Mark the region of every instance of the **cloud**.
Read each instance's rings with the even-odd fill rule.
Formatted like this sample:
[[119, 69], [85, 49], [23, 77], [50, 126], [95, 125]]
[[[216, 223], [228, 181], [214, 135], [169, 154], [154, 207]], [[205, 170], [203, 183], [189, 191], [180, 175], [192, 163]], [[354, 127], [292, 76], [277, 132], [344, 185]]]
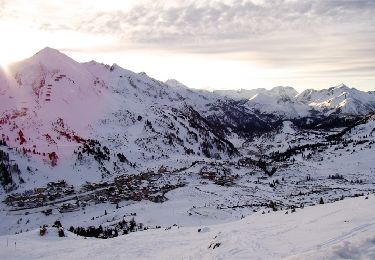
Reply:
[[[19, 11], [20, 15], [28, 16], [33, 24], [46, 31], [72, 30], [85, 33], [115, 36], [120, 42], [137, 47], [144, 47], [170, 50], [174, 49], [185, 52], [208, 53], [247, 52], [260, 48], [264, 45], [276, 48], [281, 41], [298, 42], [303, 46], [308, 45], [312, 41], [326, 41], [327, 37], [341, 32], [341, 39], [348, 39], [350, 34], [360, 31], [369, 30], [373, 35], [375, 1], [369, 0], [312, 0], [308, 1], [298, 0], [181, 0], [174, 1], [148, 0], [137, 0], [132, 6], [125, 8], [121, 6], [116, 7], [117, 0], [109, 0], [107, 6], [114, 7], [103, 10], [97, 8], [97, 1], [93, 0], [93, 5], [78, 1], [52, 1], [47, 3], [39, 0], [33, 1], [33, 11], [26, 11], [22, 14], [22, 9], [26, 9], [25, 1], [19, 0], [14, 0], [14, 6], [18, 4], [21, 10], [13, 9]], [[1, 0], [2, 4], [13, 2], [8, 0]], [[270, 46], [272, 40], [274, 45]]]
[[170, 52], [223, 56], [233, 59], [254, 61], [266, 68], [286, 68], [306, 71], [315, 75], [317, 71], [323, 75], [336, 73], [342, 75], [351, 69], [353, 73], [367, 72], [365, 74], [375, 73], [371, 64], [375, 64], [375, 1], [369, 0], [235, 0], [218, 1], [214, 0], [183, 0], [166, 3], [160, 0], [152, 1], [138, 1], [138, 2], [129, 8], [122, 8], [103, 11], [93, 9], [80, 16], [75, 17], [69, 22], [45, 22], [40, 26], [44, 30], [70, 30], [99, 35], [111, 35], [118, 39], [117, 45], [110, 48], [118, 51], [133, 48], [149, 50], [162, 50]]
[[117, 35], [121, 39], [137, 43], [169, 48], [170, 45], [191, 48], [195, 46], [199, 47], [203, 45], [217, 45], [226, 41], [231, 41], [245, 40], [250, 41], [254, 38], [263, 37], [275, 33], [292, 31], [297, 34], [307, 33], [319, 33], [320, 27], [333, 26], [342, 26], [353, 24], [360, 26], [370, 26], [374, 25], [373, 11], [375, 11], [375, 1], [352, 0], [344, 1], [333, 0], [319, 1], [305, 1], [267, 0], [258, 2], [250, 1], [232, 1], [227, 3], [218, 1], [184, 1], [179, 5], [165, 5], [160, 2], [137, 5], [127, 11], [97, 12], [88, 19], [84, 18], [74, 25], [75, 29], [87, 32], [103, 34], [104, 33]]
[[[118, 40], [111, 46], [97, 47], [102, 51], [119, 51], [132, 49], [155, 50], [176, 53], [218, 56], [233, 60], [252, 61], [265, 68], [284, 68], [296, 71], [303, 71], [312, 75], [322, 74], [341, 75], [352, 73], [359, 75], [375, 73], [373, 66], [375, 60], [375, 0], [248, 0], [178, 0], [174, 1], [148, 0], [137, 0], [126, 6], [120, 4], [128, 1], [108, 0], [99, 7], [100, 0], [84, 1], [47, 1], [35, 0], [33, 11], [22, 12], [22, 8], [13, 8], [19, 17], [28, 18], [30, 23], [44, 31], [62, 32], [71, 31], [100, 36], [110, 36]], [[0, 5], [6, 3], [27, 3], [21, 0], [0, 0]], [[296, 77], [301, 72], [295, 72]]]

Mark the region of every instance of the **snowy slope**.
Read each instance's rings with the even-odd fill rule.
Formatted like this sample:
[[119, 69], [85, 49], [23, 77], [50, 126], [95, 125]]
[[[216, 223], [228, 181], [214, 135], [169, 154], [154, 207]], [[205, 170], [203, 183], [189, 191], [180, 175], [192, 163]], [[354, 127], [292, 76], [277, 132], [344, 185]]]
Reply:
[[[45, 48], [28, 59], [12, 65], [8, 71], [0, 71], [0, 123], [1, 139], [7, 142], [8, 147], [22, 152], [23, 156], [16, 155], [17, 161], [32, 160], [32, 165], [44, 171], [35, 174], [46, 183], [49, 175], [56, 175], [53, 179], [62, 178], [78, 184], [95, 179], [100, 182], [103, 178], [111, 178], [120, 173], [144, 171], [150, 167], [158, 169], [163, 164], [176, 164], [180, 158], [180, 164], [185, 165], [201, 157], [218, 158], [229, 158], [237, 154], [234, 146], [209, 125], [201, 114], [210, 114], [210, 106], [223, 98], [212, 93], [201, 91], [194, 91], [179, 85], [172, 86], [151, 78], [144, 73], [138, 74], [122, 68], [115, 64], [111, 66], [95, 62], [79, 63], [59, 51], [49, 48]], [[97, 141], [99, 146], [106, 147], [110, 152], [110, 159], [99, 162], [93, 153], [78, 159], [77, 153], [87, 144], [89, 139]], [[119, 153], [124, 154], [126, 163], [117, 164]], [[45, 164], [53, 166], [53, 174], [50, 169], [45, 170]], [[24, 188], [30, 187], [24, 183]]]
[[327, 89], [318, 91], [316, 90], [306, 90], [297, 96], [297, 100], [298, 100], [308, 105], [316, 110], [323, 112], [327, 115], [333, 113], [339, 113], [355, 115], [364, 115], [370, 112], [375, 110], [375, 94], [372, 92], [365, 92], [357, 90], [353, 88], [350, 88], [342, 83], [341, 85]]
[[[204, 110], [207, 104], [215, 102], [215, 95], [207, 93], [205, 97], [186, 88], [173, 88], [149, 77], [144, 74], [137, 74], [123, 69], [116, 65], [110, 66], [93, 62], [80, 64], [56, 50], [49, 48], [45, 48], [29, 59], [13, 65], [10, 73], [15, 78], [9, 77], [7, 83], [12, 83], [15, 97], [13, 97], [14, 109], [8, 104], [12, 101], [2, 102], [1, 112], [4, 118], [14, 118], [5, 122], [15, 124], [9, 129], [4, 122], [2, 130], [9, 138], [9, 144], [16, 146], [18, 142], [15, 128], [19, 128], [30, 142], [25, 142], [24, 146], [28, 149], [36, 145], [36, 149], [41, 152], [49, 152], [53, 149], [58, 150], [63, 146], [76, 145], [60, 137], [61, 133], [57, 133], [54, 125], [58, 124], [61, 131], [73, 132], [78, 136], [86, 139], [100, 133], [97, 128], [93, 131], [93, 127], [104, 120], [110, 120], [116, 112], [120, 117], [124, 117], [121, 112], [134, 116], [140, 116], [146, 119], [150, 118], [151, 124], [155, 119], [155, 110], [163, 110], [166, 106], [180, 110], [187, 106], [191, 106], [200, 111]], [[5, 92], [6, 85], [2, 83], [2, 93], [1, 98], [7, 99]], [[22, 120], [18, 120], [19, 110], [26, 111], [22, 115]], [[48, 148], [51, 139], [58, 145]], [[51, 137], [47, 140], [43, 140], [47, 134]], [[18, 84], [14, 84], [14, 78]], [[60, 118], [63, 122], [62, 126]]]
[[250, 99], [251, 98], [255, 95], [260, 93], [264, 93], [268, 91], [264, 88], [257, 88], [255, 89], [248, 89], [230, 90], [215, 90], [212, 92], [219, 94], [219, 95], [229, 97], [236, 100], [246, 99]]
[[275, 94], [272, 92], [268, 92], [262, 93], [257, 94], [247, 101], [246, 106], [254, 111], [258, 111], [262, 113], [272, 114], [279, 115], [285, 118], [293, 118], [304, 117], [309, 115], [309, 107], [295, 100], [293, 96], [292, 97], [286, 94]]
[[[15, 64], [7, 71], [0, 71], [0, 123], [1, 137], [11, 147], [23, 152], [25, 156], [15, 155], [16, 160], [32, 160], [33, 167], [44, 169], [46, 163], [52, 163], [48, 154], [56, 153], [58, 161], [52, 172], [57, 172], [56, 177], [63, 172], [78, 172], [78, 178], [67, 178], [77, 183], [82, 183], [88, 178], [87, 173], [92, 172], [89, 179], [103, 178], [101, 170], [95, 169], [102, 166], [111, 173], [107, 177], [112, 177], [121, 172], [143, 171], [151, 167], [157, 169], [162, 165], [185, 166], [203, 157], [215, 159], [231, 159], [238, 155], [236, 148], [240, 148], [248, 136], [270, 131], [279, 125], [280, 120], [308, 116], [310, 107], [300, 95], [295, 99], [296, 91], [289, 87], [277, 87], [270, 90], [259, 89], [235, 92], [240, 95], [248, 95], [249, 100], [244, 102], [221, 96], [219, 92], [194, 91], [175, 80], [170, 80], [165, 83], [149, 77], [144, 73], [135, 73], [115, 65], [110, 66], [93, 61], [81, 64], [58, 51], [50, 48], [45, 48], [27, 60]], [[82, 147], [87, 139], [94, 139], [111, 151], [111, 158], [100, 166], [90, 156], [86, 156], [81, 160], [77, 160], [77, 153]], [[129, 163], [115, 168], [117, 153], [124, 153]], [[49, 175], [44, 172], [36, 174], [35, 178]], [[61, 177], [65, 178], [71, 174], [65, 173]], [[229, 140], [237, 144], [235, 148]], [[371, 101], [370, 97], [362, 102]]]
[[[341, 115], [365, 115], [375, 110], [375, 93], [360, 91], [354, 88], [350, 88], [343, 84], [339, 86], [321, 90], [317, 90], [309, 89], [299, 93], [294, 89], [290, 87], [278, 87], [268, 90], [262, 88], [247, 90], [222, 90], [214, 91], [214, 93], [232, 98], [236, 100], [248, 100], [247, 107], [254, 111], [258, 111], [261, 113], [275, 114], [287, 119], [314, 115], [318, 112], [323, 114], [324, 116], [328, 116], [334, 113]], [[314, 110], [313, 115], [311, 110]]]
[[[140, 138], [153, 142], [163, 136], [170, 136], [172, 129], [165, 129], [178, 124], [188, 126], [191, 122], [190, 118], [192, 109], [200, 115], [202, 120], [209, 120], [208, 125], [216, 128], [205, 127], [204, 135], [208, 134], [208, 139], [215, 139], [225, 138], [224, 133], [229, 136], [249, 134], [253, 131], [262, 131], [272, 129], [276, 120], [309, 117], [312, 109], [323, 112], [327, 115], [334, 111], [346, 114], [365, 114], [371, 110], [375, 101], [373, 93], [366, 93], [345, 87], [336, 88], [318, 92], [304, 92], [297, 96], [297, 91], [290, 87], [276, 87], [270, 90], [261, 89], [234, 91], [220, 91], [212, 93], [205, 91], [192, 90], [175, 80], [170, 80], [165, 83], [149, 77], [144, 73], [135, 73], [124, 69], [115, 64], [111, 66], [94, 62], [80, 64], [55, 49], [45, 48], [30, 58], [11, 66], [8, 72], [0, 72], [0, 109], [1, 129], [9, 144], [15, 147], [36, 150], [36, 154], [56, 152], [60, 158], [71, 157], [73, 151], [79, 144], [77, 138], [87, 139], [107, 139], [109, 134], [113, 140], [123, 139], [129, 145], [129, 138], [134, 142]], [[160, 129], [155, 129], [155, 134], [139, 135], [139, 128], [146, 121], [160, 125]], [[197, 145], [183, 145], [180, 149], [192, 151], [197, 155], [200, 146], [206, 139], [198, 135]], [[186, 131], [194, 135], [198, 133], [186, 128], [183, 131], [180, 127], [172, 134], [183, 141]], [[217, 154], [221, 157], [226, 157], [228, 153], [212, 149], [210, 156]], [[112, 123], [129, 130], [119, 132], [117, 127], [110, 126]], [[20, 143], [19, 130], [21, 130], [26, 142]], [[159, 150], [166, 145], [156, 143], [154, 148]], [[239, 99], [246, 98], [247, 102], [235, 101], [230, 98]], [[77, 137], [68, 141], [66, 134]], [[134, 160], [145, 159], [138, 154]], [[164, 153], [170, 153], [172, 149], [166, 148]], [[183, 121], [177, 123], [178, 114]], [[330, 92], [333, 97], [327, 96], [326, 92]], [[118, 142], [117, 147], [123, 145]]]
[[[56, 50], [47, 48], [26, 60], [0, 72], [0, 141], [6, 141], [6, 145], [0, 144], [0, 160], [11, 173], [10, 179], [0, 175], [0, 234], [10, 234], [34, 229], [43, 224], [59, 219], [70, 225], [103, 225], [118, 221], [125, 215], [136, 212], [138, 221], [149, 226], [160, 225], [164, 227], [176, 224], [186, 226], [222, 223], [239, 219], [256, 211], [269, 210], [269, 201], [275, 201], [280, 209], [302, 204], [314, 206], [322, 196], [327, 202], [374, 191], [375, 171], [374, 165], [375, 131], [372, 119], [342, 114], [343, 120], [336, 123], [334, 114], [316, 111], [310, 115], [312, 106], [298, 96], [294, 88], [278, 87], [271, 90], [258, 90], [246, 99], [223, 96], [219, 93], [190, 89], [174, 79], [162, 82], [142, 73], [136, 73], [122, 68], [116, 64], [108, 65], [95, 62], [79, 63]], [[263, 162], [269, 170], [275, 167], [276, 171], [271, 177], [256, 162]], [[341, 138], [328, 141], [328, 137], [341, 133]], [[329, 177], [337, 174], [343, 178], [337, 180]], [[67, 204], [72, 207], [72, 211], [63, 211]], [[349, 131], [344, 128], [353, 124], [357, 125]], [[325, 119], [330, 123], [321, 128]], [[61, 180], [66, 182], [58, 187]], [[52, 213], [45, 215], [47, 209]]]
[[271, 96], [278, 97], [287, 97], [291, 98], [295, 97], [298, 93], [294, 88], [290, 87], [277, 86], [269, 90], [268, 90], [264, 88], [248, 89], [232, 90], [214, 90], [213, 92], [223, 96], [226, 96], [237, 100], [244, 99], [250, 99], [256, 95], [259, 94], [267, 94]]
[[[302, 130], [288, 120], [273, 131], [249, 140], [239, 149], [244, 158], [250, 157], [257, 161], [261, 159], [269, 164], [269, 168], [276, 167], [276, 172], [271, 176], [266, 175], [259, 167], [242, 165], [238, 160], [205, 160], [200, 156], [198, 163], [186, 166], [183, 162], [189, 158], [162, 159], [158, 162], [172, 170], [161, 175], [158, 181], [161, 185], [182, 182], [186, 185], [169, 191], [165, 194], [166, 200], [162, 203], [156, 203], [145, 199], [140, 200], [122, 199], [118, 204], [119, 208], [110, 200], [111, 196], [98, 193], [100, 197], [109, 198], [104, 200], [85, 200], [86, 191], [81, 188], [87, 181], [96, 183], [101, 180], [100, 173], [94, 172], [95, 160], [89, 165], [83, 164], [79, 167], [71, 167], [72, 171], [67, 171], [68, 166], [51, 168], [47, 165], [41, 167], [37, 162], [25, 160], [14, 151], [9, 151], [10, 157], [18, 162], [22, 172], [21, 176], [26, 182], [13, 192], [0, 194], [3, 200], [11, 195], [24, 192], [28, 197], [41, 195], [34, 191], [34, 188], [46, 187], [45, 182], [61, 180], [62, 175], [69, 185], [75, 185], [75, 195], [64, 195], [58, 199], [39, 204], [25, 202], [23, 206], [16, 203], [2, 203], [0, 234], [11, 234], [35, 229], [41, 225], [51, 223], [60, 218], [66, 226], [89, 226], [110, 225], [119, 221], [131, 213], [136, 213], [136, 221], [150, 227], [160, 226], [167, 227], [175, 224], [183, 226], [209, 225], [233, 221], [252, 214], [270, 210], [270, 201], [275, 201], [279, 210], [285, 210], [289, 208], [316, 205], [322, 197], [326, 203], [348, 197], [375, 192], [375, 167], [373, 163], [375, 159], [375, 124], [371, 119], [354, 127], [339, 140], [328, 143], [325, 138], [344, 129], [337, 129], [330, 131]], [[226, 169], [235, 180], [227, 185], [202, 176], [201, 171], [208, 168], [214, 172]], [[82, 207], [72, 212], [60, 212], [64, 203], [75, 205], [79, 203]], [[281, 160], [277, 159], [275, 152], [282, 154], [299, 146], [306, 146]], [[145, 167], [152, 169], [154, 162], [144, 161]], [[147, 186], [147, 182], [133, 190], [142, 189]], [[51, 209], [51, 214], [47, 216], [42, 212]], [[110, 182], [112, 180], [105, 179], [99, 183]], [[28, 165], [32, 171], [26, 170]], [[135, 171], [130, 169], [129, 175]], [[119, 167], [121, 162], [116, 161]], [[106, 210], [109, 214], [103, 215]], [[323, 146], [312, 147], [319, 144]], [[339, 176], [334, 178], [329, 176]]]
[[232, 98], [236, 100], [249, 100], [245, 103], [245, 107], [254, 113], [261, 114], [272, 114], [284, 118], [295, 118], [304, 117], [309, 115], [309, 107], [295, 99], [295, 96], [299, 94], [294, 88], [290, 87], [285, 87], [279, 86], [273, 88], [269, 90], [262, 88], [247, 90], [242, 89], [237, 91], [235, 90], [218, 90], [213, 92], [215, 93]]
[[[58, 150], [60, 155], [70, 155], [73, 151], [74, 144], [68, 140], [61, 139], [61, 131], [68, 131], [74, 132], [81, 137], [87, 138], [90, 130], [89, 125], [103, 115], [102, 105], [104, 86], [95, 84], [95, 77], [81, 65], [65, 55], [51, 48], [45, 48], [27, 60], [12, 65], [9, 70], [8, 81], [13, 96], [14, 108], [7, 106], [2, 107], [1, 112], [4, 121], [1, 126], [2, 133], [6, 135], [8, 143], [13, 146], [34, 149], [41, 153], [47, 153]], [[23, 133], [25, 140], [21, 146], [18, 134], [20, 129]]]
[[197, 228], [183, 228], [174, 227], [168, 230], [159, 229], [134, 233], [109, 240], [91, 239], [84, 239], [66, 231], [68, 237], [58, 238], [55, 230], [51, 228], [46, 236], [40, 237], [37, 230], [18, 235], [0, 237], [1, 248], [0, 253], [0, 259], [112, 259], [116, 258], [141, 259], [269, 259], [373, 259], [375, 255], [375, 246], [374, 241], [375, 223], [373, 219], [375, 196], [347, 199], [336, 203], [300, 209], [293, 214], [290, 210], [266, 214], [256, 214], [236, 222], [219, 225], [200, 227], [200, 233]]

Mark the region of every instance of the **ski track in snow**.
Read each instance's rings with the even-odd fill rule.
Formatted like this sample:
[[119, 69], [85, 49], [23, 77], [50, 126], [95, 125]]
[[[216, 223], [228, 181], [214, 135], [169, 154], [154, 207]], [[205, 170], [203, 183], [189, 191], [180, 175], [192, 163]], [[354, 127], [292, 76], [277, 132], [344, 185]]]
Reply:
[[[375, 223], [370, 217], [375, 215], [374, 197], [351, 199], [314, 207], [321, 197], [326, 203], [340, 200], [345, 197], [372, 194], [375, 190], [375, 143], [375, 116], [369, 114], [364, 121], [345, 133], [338, 143], [328, 143], [326, 137], [345, 131], [344, 127], [331, 128], [330, 120], [349, 119], [366, 115], [375, 109], [375, 92], [363, 92], [343, 85], [323, 90], [307, 90], [299, 94], [291, 87], [234, 91], [209, 91], [192, 90], [175, 80], [160, 82], [142, 73], [135, 73], [114, 65], [110, 66], [93, 62], [79, 63], [56, 50], [46, 48], [30, 58], [9, 67], [14, 77], [9, 77], [0, 70], [0, 130], [8, 139], [8, 146], [1, 146], [0, 150], [9, 154], [11, 162], [17, 162], [21, 173], [13, 177], [16, 189], [10, 193], [35, 194], [35, 189], [63, 179], [74, 188], [73, 194], [28, 207], [15, 204], [0, 203], [0, 235], [0, 259], [111, 259], [124, 257], [146, 259], [233, 259], [326, 258], [375, 259]], [[169, 168], [153, 182], [140, 181], [139, 190], [154, 184], [156, 189], [165, 184], [185, 184], [162, 194], [167, 201], [158, 204], [145, 199], [137, 201], [127, 199], [118, 202], [119, 208], [108, 201], [81, 206], [80, 197], [105, 191], [109, 187], [83, 192], [81, 187], [88, 183], [112, 183], [116, 177], [158, 171], [163, 167]], [[136, 213], [136, 220], [152, 228], [159, 224], [163, 229], [140, 232], [109, 240], [83, 239], [72, 234], [63, 239], [56, 238], [53, 228], [45, 239], [36, 236], [38, 226], [52, 223], [58, 218], [66, 226], [110, 226], [132, 214]], [[100, 161], [88, 153], [78, 159], [77, 151], [84, 146], [79, 138], [96, 140], [110, 150], [110, 159]], [[239, 166], [239, 159], [247, 156], [255, 161], [262, 159], [271, 161], [278, 171], [271, 177], [253, 165]], [[280, 162], [271, 160], [273, 153], [286, 152], [289, 148], [325, 142], [323, 148], [303, 150]], [[230, 185], [219, 185], [217, 181], [201, 177], [205, 167], [211, 172], [228, 170], [234, 179]], [[321, 123], [317, 118], [328, 119], [328, 128], [308, 128], [312, 110], [319, 115], [314, 119]], [[260, 125], [261, 134], [244, 137], [237, 127], [240, 122], [244, 128]], [[78, 211], [60, 213], [63, 203], [80, 204]], [[48, 155], [56, 151], [59, 158], [56, 166], [52, 167]], [[17, 248], [3, 246], [6, 240], [17, 241]], [[0, 187], [0, 198], [3, 202], [10, 194]], [[275, 203], [279, 211], [273, 214], [269, 206], [270, 201]], [[210, 158], [203, 155], [203, 142], [207, 147]], [[206, 227], [208, 231], [197, 234], [197, 227]], [[126, 162], [122, 162], [118, 157], [119, 152], [125, 154]], [[48, 217], [41, 210], [53, 210]], [[24, 134], [25, 142], [21, 141], [19, 129]], [[297, 213], [290, 213], [291, 207], [297, 207]], [[343, 177], [338, 179], [328, 177], [337, 174]], [[235, 155], [230, 141], [239, 152]], [[31, 150], [23, 155], [22, 148]], [[253, 121], [246, 123], [247, 116]], [[353, 140], [349, 144], [342, 140]], [[167, 231], [174, 224], [178, 225]]]
[[[375, 254], [374, 224], [373, 219], [375, 196], [369, 196], [368, 200], [362, 197], [349, 199], [334, 203], [297, 210], [297, 212], [286, 215], [282, 211], [263, 215], [256, 214], [235, 222], [201, 228], [205, 232], [197, 233], [197, 228], [181, 227], [175, 227], [170, 230], [151, 230], [133, 233], [125, 236], [104, 240], [78, 237], [67, 231], [68, 238], [58, 238], [56, 231], [51, 227], [45, 237], [40, 237], [37, 230], [17, 235], [0, 237], [0, 259], [112, 259], [116, 258], [137, 259], [282, 259], [341, 259], [348, 255], [350, 259], [368, 259]], [[313, 219], [318, 221], [305, 221], [304, 219]], [[343, 213], [338, 215], [338, 209]], [[13, 248], [16, 241], [17, 247]], [[8, 240], [9, 246], [5, 246]]]

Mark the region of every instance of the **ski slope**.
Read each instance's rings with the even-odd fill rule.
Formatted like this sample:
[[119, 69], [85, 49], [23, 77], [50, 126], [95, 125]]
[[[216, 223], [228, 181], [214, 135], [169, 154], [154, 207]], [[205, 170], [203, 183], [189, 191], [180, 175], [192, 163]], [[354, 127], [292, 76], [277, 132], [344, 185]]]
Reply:
[[85, 239], [68, 232], [66, 238], [58, 238], [56, 230], [50, 228], [46, 236], [40, 237], [37, 230], [17, 235], [0, 237], [0, 259], [149, 259], [375, 259], [375, 196], [371, 196], [347, 199], [334, 203], [299, 209], [293, 214], [290, 210], [263, 214], [259, 213], [235, 222], [224, 224], [202, 227], [192, 227], [150, 230], [106, 240], [94, 239]]

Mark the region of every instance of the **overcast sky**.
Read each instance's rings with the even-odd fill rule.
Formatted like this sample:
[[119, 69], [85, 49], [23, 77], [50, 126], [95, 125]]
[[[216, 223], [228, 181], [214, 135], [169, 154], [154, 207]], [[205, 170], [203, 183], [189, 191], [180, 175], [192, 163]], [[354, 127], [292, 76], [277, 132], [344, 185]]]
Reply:
[[116, 63], [125, 68], [139, 72], [143, 71], [160, 80], [175, 78], [191, 87], [210, 89], [231, 89], [265, 87], [269, 88], [280, 85], [288, 85], [300, 90], [308, 88], [326, 88], [343, 83], [365, 90], [375, 90], [375, 0], [233, 0], [176, 0], [172, 1], [148, 0], [93, 0], [89, 1], [67, 0], [0, 0], [0, 64], [4, 65], [9, 62], [27, 57], [46, 46], [58, 49], [79, 61], [95, 60], [107, 63]]

